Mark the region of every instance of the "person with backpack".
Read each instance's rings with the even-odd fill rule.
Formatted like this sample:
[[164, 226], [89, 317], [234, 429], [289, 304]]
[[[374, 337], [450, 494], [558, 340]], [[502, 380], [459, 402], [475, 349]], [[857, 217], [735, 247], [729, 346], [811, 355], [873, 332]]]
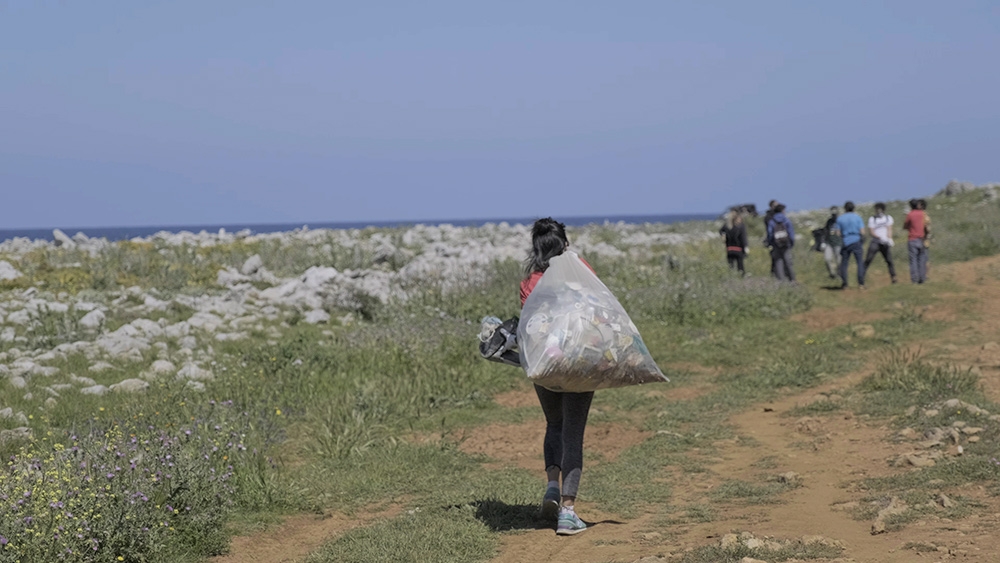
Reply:
[[904, 222], [904, 227], [908, 233], [908, 254], [911, 283], [922, 284], [926, 281], [928, 256], [926, 241], [929, 235], [929, 221], [924, 210], [926, 203], [922, 205], [920, 200], [913, 199], [909, 202], [911, 209]]
[[868, 229], [872, 237], [864, 263], [866, 272], [877, 253], [881, 253], [887, 264], [892, 284], [898, 283], [892, 253], [892, 248], [894, 244], [892, 236], [892, 229], [894, 222], [892, 216], [886, 214], [886, 204], [879, 202], [874, 205], [875, 215], [869, 218]]
[[863, 259], [863, 239], [865, 232], [864, 220], [854, 211], [855, 207], [853, 201], [847, 201], [844, 205], [845, 213], [839, 216], [836, 221], [837, 227], [841, 234], [843, 245], [841, 252], [840, 275], [842, 282], [841, 289], [846, 289], [848, 285], [847, 277], [850, 257], [854, 256], [857, 266], [857, 279], [860, 290], [865, 288], [865, 265]]
[[728, 214], [725, 222], [719, 232], [723, 236], [726, 246], [727, 258], [730, 268], [736, 268], [741, 275], [745, 275], [744, 259], [748, 252], [746, 224], [745, 226], [742, 215], [739, 211], [733, 210]]
[[843, 244], [840, 232], [836, 226], [836, 222], [839, 215], [839, 208], [833, 205], [830, 209], [830, 216], [827, 220], [823, 229], [824, 243], [823, 251], [824, 257], [830, 279], [836, 279], [839, 275], [839, 270], [841, 259], [841, 252]]
[[[546, 421], [546, 430], [543, 445], [546, 477], [548, 481], [540, 509], [540, 518], [557, 521], [556, 533], [560, 535], [572, 535], [585, 531], [587, 526], [575, 513], [575, 503], [583, 466], [583, 446], [584, 432], [594, 392], [573, 393], [552, 391], [536, 384], [534, 388], [539, 399]], [[526, 261], [525, 276], [520, 285], [520, 300], [522, 307], [547, 269], [552, 258], [561, 255], [569, 246], [565, 225], [551, 218], [536, 220], [532, 228], [532, 246]]]
[[795, 236], [793, 225], [784, 213], [785, 205], [779, 203], [774, 208], [774, 212], [767, 224], [767, 244], [771, 249], [772, 271], [777, 280], [795, 282], [795, 277], [792, 260], [792, 250], [794, 246]]

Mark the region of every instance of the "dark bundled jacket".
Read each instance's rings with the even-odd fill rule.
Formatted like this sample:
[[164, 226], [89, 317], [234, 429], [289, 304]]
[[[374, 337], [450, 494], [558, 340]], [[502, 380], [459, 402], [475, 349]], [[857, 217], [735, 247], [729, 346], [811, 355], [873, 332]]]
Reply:
[[724, 224], [719, 232], [725, 237], [725, 243], [727, 248], [727, 252], [736, 253], [736, 252], [743, 253], [747, 246], [747, 236], [746, 225], [742, 223], [731, 228]]

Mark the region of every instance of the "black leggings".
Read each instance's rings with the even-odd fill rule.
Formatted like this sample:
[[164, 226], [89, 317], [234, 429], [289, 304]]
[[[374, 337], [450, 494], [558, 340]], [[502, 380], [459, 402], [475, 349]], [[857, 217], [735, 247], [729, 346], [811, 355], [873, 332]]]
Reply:
[[744, 256], [743, 252], [727, 252], [727, 258], [730, 269], [731, 268], [735, 267], [741, 274], [745, 273], [744, 266]]
[[555, 467], [559, 467], [562, 475], [562, 495], [576, 498], [583, 465], [583, 446], [584, 432], [594, 392], [572, 393], [557, 392], [535, 385], [535, 389], [547, 422], [543, 448], [546, 470]]

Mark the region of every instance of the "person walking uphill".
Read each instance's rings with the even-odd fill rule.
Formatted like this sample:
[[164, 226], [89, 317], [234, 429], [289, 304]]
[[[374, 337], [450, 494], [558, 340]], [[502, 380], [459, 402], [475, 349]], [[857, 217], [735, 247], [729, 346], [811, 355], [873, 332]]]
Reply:
[[795, 282], [795, 277], [792, 260], [792, 248], [794, 247], [795, 237], [794, 229], [791, 222], [784, 214], [785, 206], [778, 203], [774, 208], [774, 213], [767, 224], [767, 244], [771, 247], [772, 268], [773, 274], [778, 280]]
[[853, 201], [847, 201], [844, 205], [845, 213], [839, 216], [836, 221], [837, 227], [840, 231], [843, 244], [841, 252], [840, 275], [842, 282], [841, 288], [844, 289], [848, 287], [847, 277], [850, 257], [854, 255], [857, 266], [857, 279], [859, 288], [865, 288], [865, 264], [862, 257], [863, 251], [864, 222], [860, 216], [854, 212], [855, 207]]
[[[545, 519], [558, 519], [556, 534], [571, 535], [586, 531], [586, 524], [576, 515], [574, 507], [583, 467], [583, 446], [584, 432], [594, 392], [572, 393], [552, 391], [536, 384], [534, 386], [546, 420], [546, 429], [543, 447], [546, 474], [548, 481], [540, 509], [540, 516]], [[522, 307], [548, 267], [550, 259], [563, 253], [569, 246], [564, 224], [546, 217], [535, 222], [532, 228], [532, 248], [529, 252], [526, 264], [525, 276], [520, 285], [520, 299]]]
[[928, 219], [918, 200], [910, 200], [911, 209], [904, 222], [904, 227], [908, 232], [908, 253], [911, 282], [921, 284], [926, 282], [928, 255], [925, 241], [928, 235]]
[[724, 237], [727, 254], [727, 258], [730, 268], [735, 267], [741, 275], [745, 275], [744, 259], [748, 252], [747, 233], [743, 218], [739, 211], [731, 211], [728, 215], [726, 221], [719, 232]]
[[876, 254], [881, 253], [887, 264], [892, 284], [898, 283], [892, 253], [892, 248], [894, 244], [892, 236], [893, 218], [885, 213], [887, 207], [883, 202], [875, 203], [875, 215], [869, 218], [868, 227], [872, 237], [864, 263], [866, 273]]

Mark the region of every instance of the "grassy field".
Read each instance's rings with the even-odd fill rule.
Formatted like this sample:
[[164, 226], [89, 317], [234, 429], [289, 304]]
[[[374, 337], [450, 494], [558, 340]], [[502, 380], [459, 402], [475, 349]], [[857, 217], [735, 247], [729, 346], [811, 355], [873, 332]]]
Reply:
[[[533, 515], [544, 485], [541, 468], [530, 470], [462, 447], [476, 428], [537, 423], [538, 405], [500, 406], [497, 395], [529, 392], [522, 371], [479, 360], [475, 347], [480, 317], [516, 315], [520, 263], [497, 261], [479, 281], [454, 287], [428, 286], [406, 301], [367, 303], [362, 312], [329, 325], [307, 324], [295, 311], [284, 311], [242, 340], [213, 342], [205, 357], [215, 375], [200, 387], [170, 378], [153, 379], [144, 393], [74, 394], [47, 404], [38, 392], [24, 394], [1, 380], [2, 406], [25, 415], [26, 421], [0, 417], [0, 429], [30, 428], [30, 436], [0, 440], [5, 467], [0, 474], [0, 563], [52, 561], [196, 562], [227, 551], [231, 535], [263, 529], [295, 513], [394, 514], [345, 531], [308, 554], [307, 562], [486, 561], [497, 555], [505, 538], [541, 527]], [[795, 250], [800, 284], [791, 286], [769, 280], [765, 248], [753, 246], [745, 280], [726, 268], [721, 242], [715, 239], [630, 254], [626, 238], [612, 226], [592, 226], [569, 233], [615, 246], [624, 256], [587, 258], [632, 315], [656, 361], [671, 378], [670, 388], [698, 389], [678, 398], [664, 397], [660, 385], [603, 391], [594, 400], [592, 424], [630, 428], [644, 437], [611, 458], [590, 447], [581, 499], [609, 518], [628, 519], [651, 513], [661, 524], [710, 522], [732, 507], [777, 503], [799, 485], [770, 477], [767, 453], [747, 478], [726, 480], [697, 503], [680, 507], [674, 474], [707, 472], [706, 461], [729, 440], [752, 444], [728, 419], [756, 404], [823, 386], [859, 370], [876, 351], [883, 360], [837, 400], [800, 406], [794, 416], [830, 417], [847, 412], [886, 421], [895, 431], [931, 422], [943, 428], [968, 419], [967, 403], [1000, 413], [983, 393], [976, 371], [911, 352], [906, 345], [937, 335], [949, 321], [925, 318], [925, 308], [959, 291], [950, 283], [886, 286], [856, 305], [830, 290], [821, 256], [800, 243]], [[76, 250], [48, 249], [5, 258], [25, 275], [0, 284], [10, 294], [32, 288], [45, 295], [125, 304], [111, 311], [102, 330], [114, 330], [138, 318], [128, 307], [129, 287], [143, 288], [170, 304], [149, 318], [167, 324], [189, 319], [194, 311], [176, 297], [214, 293], [216, 273], [258, 253], [272, 273], [294, 276], [311, 266], [400, 269], [409, 255], [400, 230], [372, 230], [366, 236], [394, 242], [399, 252], [376, 266], [375, 253], [332, 238], [317, 244], [237, 243], [201, 248], [122, 242], [94, 256]], [[938, 490], [968, 480], [995, 486], [1000, 470], [1000, 424], [983, 415], [968, 455], [909, 472], [858, 480], [869, 502], [896, 495], [917, 508], [890, 520], [896, 530], [926, 513]], [[930, 199], [935, 236], [931, 253], [934, 266], [998, 253], [1000, 206], [979, 192]], [[28, 349], [50, 349], [82, 338], [81, 312], [40, 311], [18, 341], [0, 342], [0, 359], [11, 365]], [[57, 354], [45, 365], [104, 384], [142, 376], [157, 357], [181, 354], [178, 345], [168, 342], [131, 361], [112, 361], [108, 372], [90, 372], [94, 359], [72, 350]], [[785, 544], [751, 548], [739, 543], [727, 547], [707, 546], [676, 555], [683, 561], [737, 561], [745, 555], [777, 560], [836, 557], [840, 550], [827, 545]], [[804, 313], [837, 309], [859, 321], [812, 327], [800, 321]], [[806, 214], [796, 219], [801, 234], [826, 216]], [[878, 505], [860, 504], [855, 517], [874, 519]], [[657, 232], [695, 231], [704, 225], [645, 228]], [[902, 203], [891, 201], [889, 211], [902, 224]], [[971, 505], [962, 501], [948, 514], [959, 519]], [[750, 239], [762, 239], [762, 226], [753, 221]], [[897, 253], [897, 266], [906, 280], [906, 259]], [[861, 337], [858, 325], [868, 326], [876, 337]], [[888, 277], [877, 261], [871, 275]], [[349, 311], [329, 308], [335, 320]], [[955, 397], [964, 403], [940, 406]]]

